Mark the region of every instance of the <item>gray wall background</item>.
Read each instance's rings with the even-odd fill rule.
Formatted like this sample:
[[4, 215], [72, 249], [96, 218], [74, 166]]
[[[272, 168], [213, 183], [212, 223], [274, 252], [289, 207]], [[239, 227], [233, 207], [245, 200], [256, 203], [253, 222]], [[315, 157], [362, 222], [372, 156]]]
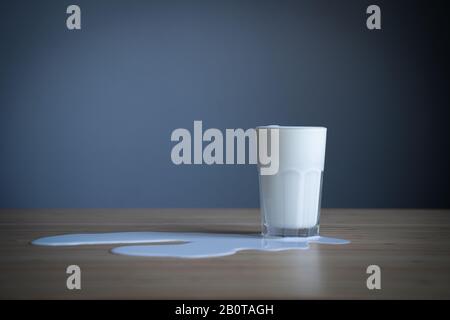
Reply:
[[[20, 1], [1, 1], [0, 11], [0, 207], [258, 207], [257, 175], [255, 166], [174, 166], [170, 159], [172, 129], [183, 127], [192, 130], [193, 120], [202, 120], [205, 128], [248, 128], [263, 124], [298, 125], [320, 125], [328, 127], [327, 155], [323, 199], [324, 207], [449, 207], [449, 133], [448, 24], [440, 1], [375, 1], [382, 9], [382, 31], [368, 31], [365, 26], [367, 1], [105, 1]], [[82, 31], [68, 31], [65, 26], [65, 8], [74, 2], [82, 8]]]

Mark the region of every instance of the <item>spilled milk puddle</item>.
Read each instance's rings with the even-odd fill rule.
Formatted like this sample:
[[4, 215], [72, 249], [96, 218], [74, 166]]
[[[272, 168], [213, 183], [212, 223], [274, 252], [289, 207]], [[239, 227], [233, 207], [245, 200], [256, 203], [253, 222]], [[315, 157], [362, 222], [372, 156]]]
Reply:
[[[110, 251], [115, 254], [132, 256], [153, 257], [198, 258], [205, 258], [231, 255], [239, 251], [248, 250], [271, 251], [296, 250], [304, 250], [309, 248], [309, 243], [314, 243], [335, 245], [351, 243], [348, 240], [318, 236], [305, 238], [295, 237], [264, 237], [260, 235], [249, 235], [202, 233], [156, 232], [119, 232], [113, 233], [72, 234], [44, 237], [32, 241], [32, 245], [43, 246], [64, 246], [122, 244]], [[174, 245], [170, 242], [179, 242]], [[158, 246], [161, 242], [165, 245]]]

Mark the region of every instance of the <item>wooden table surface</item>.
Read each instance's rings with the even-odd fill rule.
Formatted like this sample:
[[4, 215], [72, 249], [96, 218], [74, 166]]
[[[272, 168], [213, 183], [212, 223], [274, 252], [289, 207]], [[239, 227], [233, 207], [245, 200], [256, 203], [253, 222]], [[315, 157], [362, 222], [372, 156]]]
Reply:
[[[224, 257], [192, 260], [165, 258], [127, 257], [108, 253], [113, 246], [42, 247], [29, 245], [30, 241], [39, 237], [69, 233], [133, 231], [184, 231], [230, 233], [259, 233], [259, 210], [255, 209], [20, 209], [0, 209], [0, 298], [5, 299], [192, 299], [204, 298], [245, 299], [249, 298], [262, 299], [382, 299], [450, 299], [450, 210], [323, 209], [321, 219], [321, 234], [351, 240], [351, 244], [339, 246], [312, 244], [310, 250], [298, 251], [270, 252], [247, 251]], [[82, 290], [67, 290], [66, 285], [66, 267], [72, 264], [80, 265]], [[366, 267], [373, 264], [381, 266], [381, 290], [368, 290], [366, 286]]]

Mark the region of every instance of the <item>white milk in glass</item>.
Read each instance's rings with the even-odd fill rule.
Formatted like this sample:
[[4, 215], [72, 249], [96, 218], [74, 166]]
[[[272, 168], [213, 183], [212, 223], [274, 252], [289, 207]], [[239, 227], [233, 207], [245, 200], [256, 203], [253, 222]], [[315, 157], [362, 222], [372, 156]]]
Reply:
[[321, 127], [296, 127], [274, 126], [265, 126], [256, 128], [258, 129], [278, 130], [279, 142], [279, 165], [278, 172], [273, 175], [261, 175], [261, 164], [258, 164], [260, 185], [260, 200], [263, 235], [268, 236], [281, 236], [306, 237], [318, 235], [319, 231], [319, 219], [320, 215], [322, 182], [324, 166], [327, 128]]

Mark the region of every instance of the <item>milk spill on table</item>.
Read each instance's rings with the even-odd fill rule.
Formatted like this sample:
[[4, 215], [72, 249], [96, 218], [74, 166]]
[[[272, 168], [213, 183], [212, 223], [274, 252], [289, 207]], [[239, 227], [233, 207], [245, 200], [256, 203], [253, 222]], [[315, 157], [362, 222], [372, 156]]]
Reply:
[[[239, 251], [250, 250], [269, 251], [300, 250], [309, 249], [309, 243], [329, 244], [333, 245], [346, 244], [351, 241], [341, 239], [318, 236], [305, 238], [293, 237], [264, 237], [258, 234], [251, 235], [202, 233], [158, 232], [119, 232], [113, 233], [73, 234], [60, 235], [41, 238], [32, 241], [32, 245], [45, 246], [68, 246], [91, 245], [123, 244], [110, 251], [115, 254], [132, 256], [153, 257], [198, 258], [205, 258], [231, 255]], [[170, 242], [179, 242], [174, 245]]]

